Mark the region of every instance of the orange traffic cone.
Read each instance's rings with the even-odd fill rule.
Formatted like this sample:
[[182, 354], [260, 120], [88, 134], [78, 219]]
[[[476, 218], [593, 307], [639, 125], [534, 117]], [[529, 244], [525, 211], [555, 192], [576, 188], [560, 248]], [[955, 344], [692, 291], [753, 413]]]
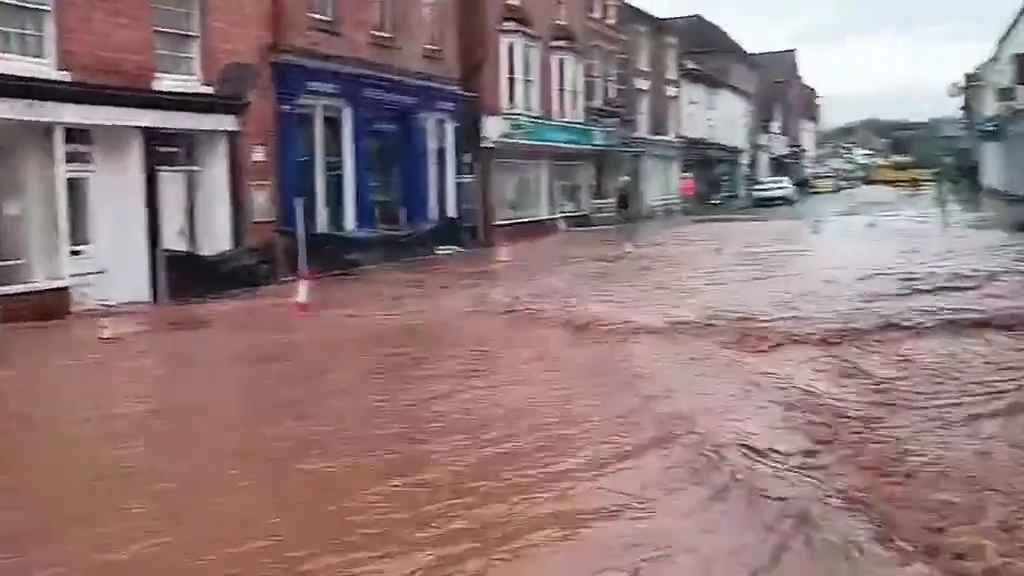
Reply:
[[310, 279], [301, 276], [298, 281], [294, 300], [297, 310], [304, 315], [310, 311]]
[[507, 244], [501, 244], [496, 247], [495, 252], [495, 261], [501, 263], [507, 263], [513, 260], [511, 247]]
[[120, 337], [115, 331], [110, 318], [108, 317], [102, 317], [97, 320], [97, 336], [100, 341], [108, 342], [112, 342], [120, 339]]

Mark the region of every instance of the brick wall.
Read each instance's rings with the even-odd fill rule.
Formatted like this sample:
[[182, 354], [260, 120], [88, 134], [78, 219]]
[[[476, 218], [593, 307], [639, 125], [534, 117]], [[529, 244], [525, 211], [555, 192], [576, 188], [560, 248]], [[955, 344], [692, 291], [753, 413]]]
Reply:
[[280, 49], [369, 61], [392, 69], [425, 73], [455, 81], [459, 78], [459, 57], [456, 16], [458, 0], [436, 0], [443, 29], [441, 52], [435, 53], [423, 50], [428, 36], [419, 2], [411, 0], [395, 0], [394, 38], [390, 40], [373, 35], [374, 6], [370, 0], [336, 0], [335, 13], [336, 17], [334, 23], [324, 23], [308, 18], [305, 1], [277, 0], [277, 44]]
[[[204, 83], [218, 88], [224, 67], [234, 64], [252, 64], [257, 74], [252, 91], [248, 95], [251, 104], [243, 121], [243, 136], [237, 140], [238, 153], [235, 196], [241, 203], [245, 214], [250, 214], [251, 200], [248, 194], [252, 183], [269, 183], [271, 200], [276, 201], [275, 94], [269, 67], [269, 57], [274, 38], [275, 0], [200, 0], [202, 17], [201, 53], [202, 77]], [[116, 86], [147, 88], [151, 86], [155, 70], [151, 0], [62, 0], [56, 3], [59, 67], [70, 72], [74, 80]], [[248, 244], [260, 244], [271, 240], [274, 224], [250, 225], [246, 216], [242, 235]], [[253, 161], [252, 152], [257, 145], [266, 151], [265, 160]], [[287, 5], [301, 7], [304, 16], [305, 2], [284, 0]]]
[[0, 296], [0, 323], [47, 321], [56, 320], [67, 316], [70, 310], [70, 292], [67, 288], [13, 295]]
[[154, 72], [153, 35], [149, 25], [151, 10], [148, 0], [62, 0], [56, 3], [56, 17], [58, 33], [58, 57], [60, 68], [71, 71], [75, 80], [148, 89]]

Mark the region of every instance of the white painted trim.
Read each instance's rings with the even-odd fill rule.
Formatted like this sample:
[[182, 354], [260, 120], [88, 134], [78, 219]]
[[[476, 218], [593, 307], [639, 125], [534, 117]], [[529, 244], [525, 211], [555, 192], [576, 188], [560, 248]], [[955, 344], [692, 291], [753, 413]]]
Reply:
[[421, 122], [424, 129], [427, 146], [426, 160], [428, 191], [427, 216], [429, 221], [438, 221], [439, 205], [438, 199], [439, 193], [437, 179], [439, 168], [437, 161], [438, 135], [436, 133], [436, 122], [437, 116], [430, 114], [421, 115]]
[[212, 94], [214, 91], [213, 87], [202, 83], [199, 77], [195, 76], [178, 75], [159, 73], [155, 73], [151, 85], [151, 89], [155, 91], [173, 92], [194, 93]]
[[12, 285], [0, 286], [0, 296], [5, 296], [60, 289], [67, 289], [70, 283], [66, 280], [51, 280], [26, 283]]
[[196, 131], [228, 131], [235, 132], [240, 130], [240, 122], [236, 116], [224, 114], [206, 114], [189, 112], [153, 110], [149, 109], [66, 103], [5, 98], [0, 98], [0, 119], [18, 121], [89, 126], [129, 126], [133, 127]]
[[326, 198], [326, 177], [325, 170], [326, 166], [324, 134], [325, 111], [323, 105], [319, 105], [314, 108], [313, 119], [314, 143], [314, 177], [315, 225], [313, 229], [319, 232], [327, 232], [329, 228], [329, 219]]
[[458, 218], [458, 198], [456, 181], [457, 165], [456, 159], [457, 153], [456, 144], [455, 122], [448, 118], [444, 124], [445, 129], [446, 155], [446, 189], [445, 193], [446, 207], [446, 213], [449, 218]]
[[357, 230], [357, 192], [354, 131], [354, 114], [352, 108], [346, 104], [342, 109], [343, 130], [342, 135], [343, 139], [342, 143], [343, 149], [344, 175], [343, 206], [344, 211], [343, 220], [344, 228], [347, 233]]
[[67, 175], [65, 160], [65, 126], [56, 126], [52, 131], [52, 147], [55, 183], [57, 228], [60, 272], [61, 276], [67, 277], [71, 269], [70, 262], [70, 229], [68, 211]]
[[0, 58], [0, 74], [47, 79], [51, 80], [70, 81], [72, 76], [69, 72], [56, 69], [51, 61], [44, 59], [36, 59], [21, 57], [14, 55], [2, 54]]
[[496, 221], [492, 223], [495, 226], [506, 226], [525, 223], [538, 222], [561, 219], [564, 215], [558, 214], [554, 215], [547, 215], [543, 216], [526, 218]]

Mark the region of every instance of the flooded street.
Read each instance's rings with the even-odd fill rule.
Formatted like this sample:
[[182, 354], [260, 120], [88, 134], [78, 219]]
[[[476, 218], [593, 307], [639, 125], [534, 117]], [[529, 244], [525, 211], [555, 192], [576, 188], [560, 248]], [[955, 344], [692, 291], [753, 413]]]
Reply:
[[868, 187], [726, 218], [654, 221], [640, 231], [635, 252], [623, 254], [615, 229], [572, 231], [512, 249], [509, 263], [482, 252], [373, 269], [316, 283], [312, 314], [296, 313], [288, 285], [232, 300], [117, 316], [118, 340], [99, 341], [94, 316], [48, 325], [4, 326], [0, 351], [0, 572], [13, 575], [477, 575], [836, 575], [1024, 575], [1024, 234], [1007, 232], [989, 207], [969, 197]]

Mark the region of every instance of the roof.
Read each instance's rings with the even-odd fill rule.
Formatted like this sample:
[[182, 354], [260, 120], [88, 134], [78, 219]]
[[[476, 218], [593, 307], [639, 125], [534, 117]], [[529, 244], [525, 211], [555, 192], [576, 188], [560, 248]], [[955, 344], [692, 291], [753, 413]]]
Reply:
[[1024, 16], [1024, 4], [1017, 13], [1004, 33], [1000, 37], [996, 45], [996, 48], [993, 54], [986, 62], [992, 61], [996, 59], [1002, 46], [1010, 36], [1014, 29], [1016, 29]]
[[700, 15], [692, 15], [680, 17], [665, 19], [678, 32], [680, 52], [685, 53], [708, 52], [722, 52], [746, 55], [748, 53], [719, 26]]
[[797, 60], [797, 54], [795, 49], [790, 49], [781, 51], [757, 53], [751, 55], [755, 62], [760, 66], [764, 80], [774, 81], [780, 79], [789, 80], [794, 79], [799, 77], [799, 70]]

